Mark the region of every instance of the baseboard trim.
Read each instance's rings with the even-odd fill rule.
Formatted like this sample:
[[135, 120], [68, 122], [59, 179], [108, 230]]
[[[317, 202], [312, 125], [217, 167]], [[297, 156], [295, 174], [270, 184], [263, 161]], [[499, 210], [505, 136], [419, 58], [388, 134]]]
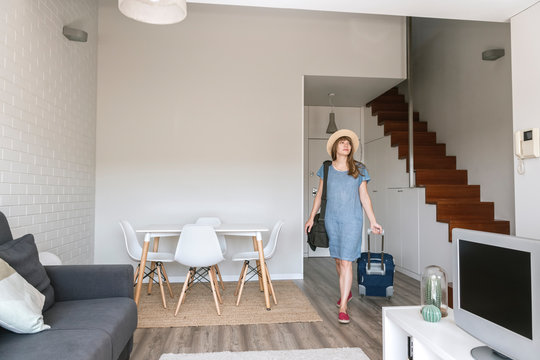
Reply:
[[[271, 274], [272, 280], [303, 280], [303, 274], [297, 273], [292, 273], [290, 274]], [[169, 281], [172, 283], [183, 283], [185, 280], [185, 276], [169, 276]], [[234, 282], [238, 281], [239, 275], [222, 275], [223, 280], [226, 282]], [[250, 281], [257, 281], [257, 277], [253, 277]]]
[[405, 269], [399, 266], [396, 266], [395, 269], [400, 272], [410, 277], [415, 279], [416, 280], [421, 280], [421, 275], [415, 273], [411, 271]]

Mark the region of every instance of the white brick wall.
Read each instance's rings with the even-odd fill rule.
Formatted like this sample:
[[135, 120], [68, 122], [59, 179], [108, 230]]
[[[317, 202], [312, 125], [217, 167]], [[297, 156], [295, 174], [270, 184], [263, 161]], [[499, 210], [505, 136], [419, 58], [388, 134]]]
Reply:
[[[33, 232], [40, 251], [50, 251], [58, 255], [64, 263], [92, 263], [94, 242], [96, 112], [97, 0], [0, 0], [0, 209], [7, 216], [15, 237]], [[88, 32], [88, 42], [84, 43], [68, 41], [62, 34], [64, 24]]]

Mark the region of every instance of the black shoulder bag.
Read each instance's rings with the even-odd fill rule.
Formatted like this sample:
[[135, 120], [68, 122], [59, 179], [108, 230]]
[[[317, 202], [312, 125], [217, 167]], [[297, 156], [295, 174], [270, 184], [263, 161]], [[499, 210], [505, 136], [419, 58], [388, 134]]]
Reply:
[[314, 216], [314, 221], [313, 225], [308, 235], [308, 243], [311, 249], [315, 252], [316, 247], [329, 248], [329, 243], [328, 238], [325, 227], [326, 194], [328, 173], [329, 167], [332, 162], [328, 160], [323, 163], [324, 165], [324, 169], [323, 186], [320, 212]]

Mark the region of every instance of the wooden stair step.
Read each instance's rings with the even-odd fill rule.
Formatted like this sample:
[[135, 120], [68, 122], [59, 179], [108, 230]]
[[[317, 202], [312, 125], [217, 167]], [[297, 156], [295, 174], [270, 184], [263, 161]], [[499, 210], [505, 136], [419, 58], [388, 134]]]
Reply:
[[382, 103], [404, 103], [405, 99], [404, 95], [396, 94], [383, 94], [371, 101], [366, 104], [367, 107], [370, 107], [373, 103], [377, 102]]
[[[510, 221], [494, 220], [494, 202], [480, 202], [480, 185], [468, 185], [467, 170], [456, 170], [456, 156], [446, 156], [446, 144], [436, 144], [436, 134], [428, 131], [426, 122], [419, 122], [419, 112], [413, 112], [414, 144], [414, 163], [416, 182], [417, 186], [424, 186], [426, 190], [426, 203], [437, 205], [437, 221], [449, 223], [449, 241], [452, 241], [452, 229], [461, 228], [505, 234], [510, 234]], [[372, 115], [376, 115], [378, 125], [384, 125], [384, 135], [391, 135], [391, 146], [398, 146], [398, 159], [407, 159], [407, 171], [409, 171], [408, 123], [409, 107], [403, 95], [399, 95], [398, 88], [394, 87], [365, 105], [372, 108]]]
[[[389, 120], [384, 122], [384, 135], [389, 135], [391, 132], [396, 131], [408, 131], [408, 122], [392, 120]], [[427, 122], [413, 122], [413, 127], [415, 132], [427, 132]]]
[[426, 186], [432, 184], [460, 184], [467, 185], [467, 170], [438, 169], [415, 169], [416, 186]]
[[431, 204], [435, 204], [438, 200], [459, 199], [466, 199], [474, 201], [480, 202], [480, 185], [433, 185], [425, 185], [425, 193], [426, 203]]
[[[416, 156], [422, 154], [427, 154], [435, 156], [446, 156], [446, 144], [420, 145], [416, 145], [415, 143], [414, 148], [414, 155]], [[408, 157], [408, 144], [399, 144], [398, 147], [398, 158], [403, 159]]]
[[376, 115], [380, 111], [403, 111], [408, 112], [408, 106], [410, 106], [406, 103], [389, 103], [373, 102], [370, 106], [372, 111], [372, 115]]
[[[418, 169], [456, 169], [456, 156], [438, 156], [418, 154], [414, 156], [414, 166], [415, 170]], [[407, 165], [406, 164], [407, 173], [409, 170], [409, 158], [406, 159]]]
[[[413, 136], [414, 136], [413, 140], [414, 144], [423, 145], [431, 145], [436, 144], [436, 132], [414, 132]], [[391, 133], [391, 146], [397, 146], [401, 144], [408, 144], [408, 137], [409, 135], [407, 131], [395, 131]]]
[[481, 221], [467, 221], [453, 220], [449, 222], [449, 242], [452, 242], [452, 230], [455, 228], [460, 228], [481, 231], [497, 233], [504, 234], [510, 234], [510, 222], [503, 220]]
[[[378, 121], [378, 125], [382, 125], [385, 121], [394, 120], [399, 121], [403, 121], [407, 122], [408, 120], [408, 111], [394, 111], [380, 110], [377, 114]], [[419, 113], [417, 112], [413, 112], [413, 120], [415, 121], [419, 121]]]
[[387, 95], [398, 95], [399, 93], [399, 91], [397, 87], [394, 87], [388, 90], [380, 96]]
[[494, 218], [494, 202], [476, 202], [470, 201], [448, 200], [437, 201], [437, 221], [450, 223], [448, 222], [455, 220], [478, 221], [492, 221]]

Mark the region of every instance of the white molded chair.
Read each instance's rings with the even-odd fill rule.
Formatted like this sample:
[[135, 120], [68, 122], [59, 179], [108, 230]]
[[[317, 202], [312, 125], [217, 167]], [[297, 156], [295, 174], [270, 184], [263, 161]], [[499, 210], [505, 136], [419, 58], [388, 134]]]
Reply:
[[[222, 224], [221, 220], [217, 217], [200, 217], [196, 220], [195, 224], [200, 225], [210, 225], [214, 227], [218, 226]], [[222, 253], [224, 257], [227, 251], [227, 245], [226, 240], [224, 235], [217, 234], [217, 235]]]
[[[250, 261], [255, 261], [259, 260], [259, 253], [256, 251], [251, 251], [245, 252], [238, 253], [232, 256], [232, 261], [244, 261], [234, 296], [238, 296], [236, 304], [238, 307], [241, 297], [243, 288], [246, 281], [247, 281], [256, 275], [261, 276], [259, 269], [250, 265]], [[278, 220], [273, 228], [268, 242], [264, 248], [264, 252], [265, 262], [273, 256], [277, 247], [277, 243], [281, 229], [284, 223], [282, 220]], [[266, 266], [266, 273], [271, 293], [275, 304], [277, 304], [277, 300], [275, 294], [271, 281], [270, 275], [268, 270], [268, 266]], [[248, 280], [247, 275], [251, 275]]]
[[224, 260], [217, 236], [212, 226], [208, 225], [204, 225], [188, 224], [183, 227], [178, 243], [174, 257], [175, 261], [181, 264], [190, 267], [182, 289], [175, 313], [176, 316], [184, 300], [187, 289], [192, 285], [194, 281], [202, 281], [207, 273], [208, 275], [218, 315], [221, 315], [219, 304], [222, 300], [217, 285], [215, 270], [215, 265]]
[[45, 266], [56, 265], [62, 265], [61, 259], [56, 255], [54, 253], [48, 252], [39, 252], [38, 255], [40, 263]]
[[174, 254], [167, 252], [158, 252], [148, 251], [146, 262], [152, 262], [151, 269], [144, 264], [145, 268], [143, 279], [138, 279], [138, 275], [142, 252], [142, 248], [137, 239], [136, 233], [130, 223], [125, 220], [123, 220], [119, 223], [124, 235], [127, 251], [131, 259], [139, 263], [134, 275], [134, 285], [138, 281], [142, 281], [149, 276], [149, 295], [151, 290], [151, 285], [154, 281], [154, 273], [157, 272], [160, 288], [163, 306], [166, 308], [166, 303], [163, 285], [165, 281], [172, 299], [173, 296], [172, 290], [163, 263], [170, 263], [174, 261]]
[[[217, 217], [200, 217], [196, 220], [195, 224], [200, 225], [210, 225], [214, 227], [218, 226], [222, 224], [221, 220]], [[220, 247], [224, 258], [227, 251], [227, 245], [226, 241], [225, 236], [220, 234], [216, 234], [219, 241]], [[220, 270], [218, 264], [214, 267], [219, 278], [219, 281], [223, 290], [224, 290], [224, 284]]]

